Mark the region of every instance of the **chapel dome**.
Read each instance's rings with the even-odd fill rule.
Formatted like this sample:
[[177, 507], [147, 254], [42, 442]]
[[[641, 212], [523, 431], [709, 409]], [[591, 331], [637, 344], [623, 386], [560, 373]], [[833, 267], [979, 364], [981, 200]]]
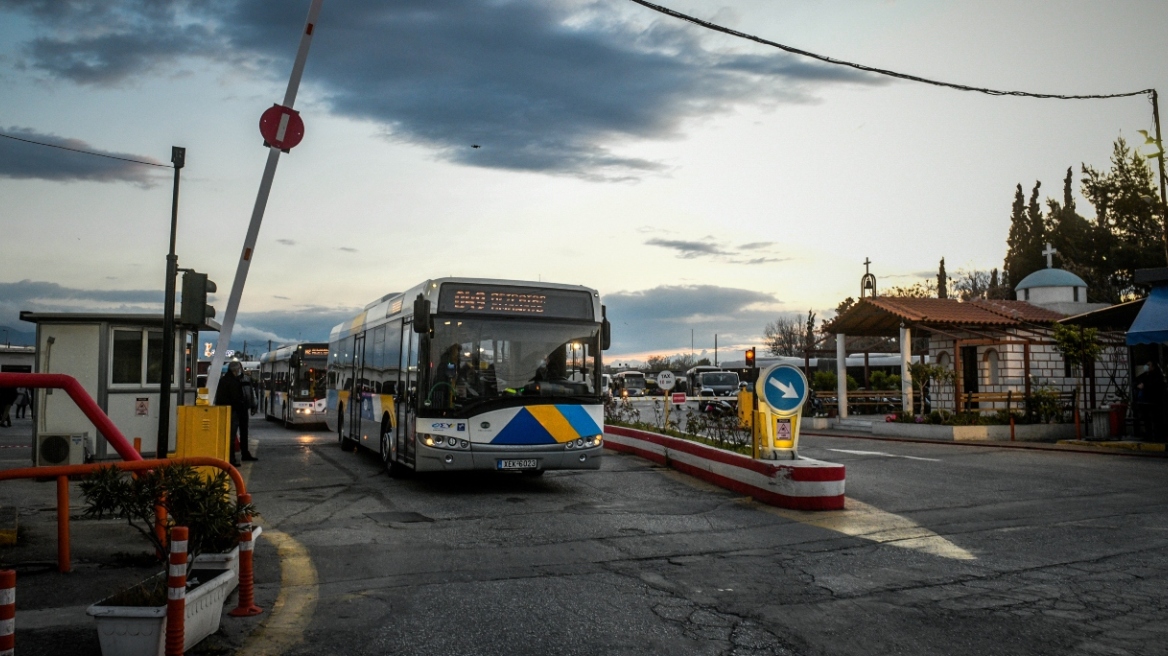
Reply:
[[1057, 287], [1086, 287], [1087, 283], [1078, 276], [1066, 270], [1054, 268], [1045, 268], [1034, 271], [1019, 282], [1015, 289], [1017, 291], [1034, 288]]

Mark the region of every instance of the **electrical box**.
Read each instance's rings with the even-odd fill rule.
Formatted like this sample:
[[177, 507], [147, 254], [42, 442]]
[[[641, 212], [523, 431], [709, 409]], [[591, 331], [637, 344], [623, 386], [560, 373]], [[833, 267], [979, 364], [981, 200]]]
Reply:
[[84, 464], [88, 456], [87, 434], [41, 434], [37, 436], [36, 462], [37, 466], [54, 466]]
[[[230, 462], [230, 406], [213, 406], [197, 405], [195, 406], [178, 406], [177, 411], [177, 426], [176, 449], [173, 453], [173, 457], [188, 457], [199, 456], [216, 458]], [[213, 473], [216, 468], [205, 468], [208, 473]]]

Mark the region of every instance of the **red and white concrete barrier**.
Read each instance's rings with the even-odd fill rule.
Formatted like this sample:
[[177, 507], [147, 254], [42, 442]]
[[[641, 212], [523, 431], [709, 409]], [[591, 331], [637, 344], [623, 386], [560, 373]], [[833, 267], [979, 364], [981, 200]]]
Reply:
[[803, 458], [784, 461], [755, 460], [750, 457], [707, 446], [696, 442], [645, 431], [615, 426], [605, 426], [605, 447], [613, 450], [635, 454], [727, 489], [746, 494], [761, 502], [784, 508], [806, 510], [835, 510], [844, 508], [845, 469], [843, 465]]
[[165, 656], [180, 656], [184, 653], [185, 631], [185, 608], [187, 575], [188, 528], [175, 525], [171, 530], [170, 554], [168, 572], [168, 594], [165, 648]]
[[14, 650], [15, 610], [16, 610], [15, 595], [16, 572], [12, 570], [0, 570], [0, 656], [13, 656]]

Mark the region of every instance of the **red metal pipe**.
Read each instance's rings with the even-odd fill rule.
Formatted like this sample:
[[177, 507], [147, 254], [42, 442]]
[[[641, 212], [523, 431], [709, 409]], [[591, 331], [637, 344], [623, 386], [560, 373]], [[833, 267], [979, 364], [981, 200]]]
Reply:
[[0, 373], [0, 387], [22, 387], [42, 389], [53, 388], [65, 390], [81, 410], [119, 455], [126, 461], [139, 461], [143, 458], [135, 451], [130, 443], [74, 377], [63, 374], [41, 373]]
[[182, 458], [138, 460], [133, 462], [115, 461], [90, 463], [86, 464], [34, 467], [23, 468], [0, 471], [0, 481], [18, 479], [40, 479], [67, 476], [87, 475], [103, 467], [113, 466], [123, 471], [142, 471], [170, 465], [182, 464], [194, 466], [211, 466], [225, 471], [233, 481], [237, 495], [246, 494], [246, 485], [241, 474], [230, 463], [217, 458], [202, 456], [191, 456]]
[[156, 459], [127, 462], [90, 463], [88, 464], [22, 468], [0, 471], [0, 481], [22, 479], [42, 479], [57, 478], [58, 524], [58, 567], [61, 572], [71, 572], [68, 514], [68, 477], [88, 475], [103, 467], [113, 466], [123, 471], [142, 471], [170, 465], [183, 464], [194, 466], [209, 466], [216, 467], [226, 472], [231, 478], [236, 489], [237, 499], [248, 498], [240, 503], [250, 503], [250, 498], [246, 491], [246, 485], [240, 473], [228, 462], [212, 457], [196, 456], [172, 459]]

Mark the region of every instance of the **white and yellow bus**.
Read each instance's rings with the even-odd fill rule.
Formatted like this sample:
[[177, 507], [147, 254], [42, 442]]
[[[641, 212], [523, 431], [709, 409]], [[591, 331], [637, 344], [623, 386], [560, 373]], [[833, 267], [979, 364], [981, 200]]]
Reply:
[[328, 353], [328, 343], [302, 343], [285, 346], [260, 355], [258, 377], [260, 393], [260, 407], [268, 420], [281, 422], [288, 427], [299, 425], [324, 423]]
[[368, 305], [358, 316], [333, 328], [330, 337], [326, 421], [346, 451], [359, 446], [378, 452], [391, 473], [482, 469], [540, 474], [553, 469], [598, 469], [603, 436], [601, 354], [609, 342], [609, 327], [597, 291], [585, 287], [549, 283], [463, 278], [431, 279], [405, 292], [389, 294]]

